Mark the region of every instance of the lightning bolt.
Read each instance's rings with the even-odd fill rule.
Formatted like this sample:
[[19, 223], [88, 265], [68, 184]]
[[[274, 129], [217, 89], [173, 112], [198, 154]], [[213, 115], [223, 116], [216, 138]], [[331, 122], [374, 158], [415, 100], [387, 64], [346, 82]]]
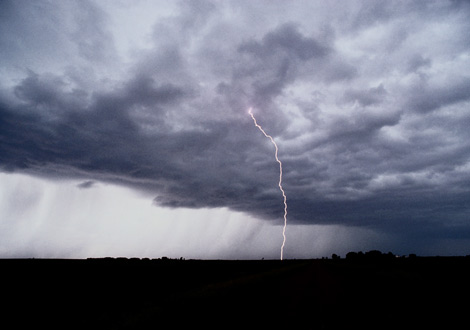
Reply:
[[279, 165], [279, 181], [278, 185], [283, 197], [284, 207], [284, 224], [282, 233], [283, 237], [283, 240], [281, 248], [280, 260], [283, 260], [283, 253], [286, 240], [286, 236], [285, 234], [287, 223], [287, 200], [285, 192], [282, 186], [282, 176], [283, 172], [282, 167], [282, 163], [278, 157], [278, 147], [272, 136], [266, 133], [262, 127], [258, 124], [252, 112], [252, 108], [251, 107], [247, 110], [253, 120], [255, 126], [263, 133], [265, 137], [269, 138], [275, 148], [275, 158]]

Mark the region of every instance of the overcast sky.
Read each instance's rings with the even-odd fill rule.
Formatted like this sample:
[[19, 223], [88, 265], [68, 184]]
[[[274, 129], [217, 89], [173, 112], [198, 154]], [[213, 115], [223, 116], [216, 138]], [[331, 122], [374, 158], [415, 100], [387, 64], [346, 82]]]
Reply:
[[315, 257], [361, 249], [379, 249], [401, 253], [470, 255], [470, 5], [464, 1], [26, 1], [0, 1], [0, 256], [49, 257], [127, 256], [217, 258], [278, 258], [282, 241], [283, 201], [277, 185], [279, 173], [272, 145], [254, 125], [247, 111], [251, 106], [258, 122], [277, 142], [284, 172], [283, 186], [287, 196], [288, 218], [285, 258]]

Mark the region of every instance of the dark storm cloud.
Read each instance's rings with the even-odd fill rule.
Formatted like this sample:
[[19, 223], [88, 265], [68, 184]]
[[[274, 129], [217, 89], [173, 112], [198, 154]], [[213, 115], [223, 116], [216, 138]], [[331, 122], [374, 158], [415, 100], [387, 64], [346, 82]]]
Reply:
[[414, 110], [420, 112], [429, 112], [440, 108], [446, 106], [461, 102], [469, 101], [470, 97], [470, 78], [455, 77], [450, 81], [448, 81], [441, 85], [437, 86], [430, 86], [425, 82], [417, 86], [415, 90], [413, 90], [413, 94], [410, 98], [410, 106]]
[[323, 45], [313, 38], [304, 37], [292, 23], [287, 23], [266, 34], [260, 42], [256, 41], [250, 41], [245, 43], [240, 46], [240, 51], [252, 53], [261, 58], [266, 58], [274, 56], [278, 53], [281, 52], [290, 57], [298, 58], [303, 61], [305, 61], [315, 57], [324, 57], [329, 52], [328, 45]]
[[[245, 24], [256, 10], [256, 4], [214, 3], [206, 1], [181, 2], [178, 14], [156, 21], [148, 35], [149, 45], [144, 49], [134, 49], [126, 63], [116, 51], [117, 36], [110, 33], [110, 18], [95, 4], [65, 5], [42, 16], [37, 11], [46, 9], [41, 2], [36, 10], [30, 4], [2, 3], [19, 18], [34, 12], [27, 24], [16, 31], [17, 21], [3, 22], [0, 42], [11, 50], [2, 50], [8, 64], [18, 64], [13, 57], [17, 54], [30, 62], [21, 72], [2, 70], [14, 76], [3, 79], [0, 107], [0, 166], [5, 171], [26, 171], [38, 174], [77, 177], [85, 181], [78, 186], [85, 188], [100, 180], [128, 185], [154, 193], [156, 204], [171, 207], [227, 207], [268, 219], [279, 219], [284, 209], [277, 186], [278, 170], [272, 147], [254, 126], [245, 110], [254, 105], [258, 120], [278, 142], [284, 166], [284, 184], [288, 199], [290, 220], [303, 223], [339, 224], [368, 226], [392, 232], [404, 227], [417, 234], [420, 227], [436, 233], [447, 228], [449, 233], [468, 228], [470, 172], [469, 105], [468, 43], [464, 31], [468, 32], [467, 7], [443, 2], [432, 4], [348, 2], [346, 6], [332, 2], [321, 9], [308, 7], [313, 3], [266, 3], [266, 10], [281, 6], [271, 21], [254, 21], [252, 29]], [[62, 42], [57, 62], [44, 69], [37, 65], [30, 47], [53, 57], [52, 46], [32, 41], [31, 33], [41, 23], [55, 45]], [[60, 14], [67, 11], [74, 21], [84, 22], [86, 29], [70, 28]], [[434, 36], [442, 43], [431, 47], [421, 39]], [[70, 14], [69, 6], [80, 7], [76, 15]], [[305, 17], [303, 11], [311, 11], [317, 20]], [[26, 41], [26, 47], [14, 42], [15, 38]], [[57, 21], [57, 29], [51, 29], [51, 20]]]
[[77, 187], [81, 189], [86, 189], [91, 188], [97, 183], [94, 181], [92, 181], [88, 180], [90, 181], [85, 181], [77, 185]]
[[239, 46], [238, 51], [242, 57], [248, 55], [248, 59], [243, 63], [244, 70], [235, 73], [253, 78], [252, 84], [254, 100], [257, 105], [266, 106], [266, 102], [281, 94], [286, 85], [294, 81], [299, 74], [298, 69], [306, 64], [309, 65], [309, 60], [325, 58], [331, 51], [327, 43], [323, 43], [311, 37], [307, 37], [301, 34], [296, 26], [291, 23], [286, 23], [267, 33], [263, 36], [261, 40], [252, 40], [244, 42]]
[[382, 83], [379, 86], [371, 88], [367, 90], [346, 90], [344, 97], [345, 101], [356, 101], [363, 106], [367, 106], [383, 102], [386, 94], [387, 93]]

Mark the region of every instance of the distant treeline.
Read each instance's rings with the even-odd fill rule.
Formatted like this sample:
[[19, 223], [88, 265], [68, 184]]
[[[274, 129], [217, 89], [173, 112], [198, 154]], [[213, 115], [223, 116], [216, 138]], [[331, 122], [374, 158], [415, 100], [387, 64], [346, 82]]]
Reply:
[[[370, 250], [372, 251], [365, 252], [365, 253], [361, 251], [357, 252], [353, 252], [353, 251], [347, 253], [346, 255], [346, 259], [349, 260], [390, 260], [398, 258], [417, 258], [416, 254], [410, 254], [406, 257], [407, 256], [398, 256], [391, 252], [385, 253], [380, 252], [382, 251], [376, 250]], [[331, 259], [340, 259], [339, 255], [333, 254]]]
[[114, 257], [93, 258], [87, 258], [88, 261], [125, 261], [129, 262], [138, 261], [163, 261], [174, 260], [181, 261], [186, 259], [182, 257], [178, 258], [169, 258], [165, 256], [164, 256], [160, 258], [149, 259], [151, 258], [140, 258], [134, 257], [130, 258], [124, 257], [118, 257], [114, 258]]
[[[384, 253], [378, 250], [373, 250], [365, 252], [361, 251], [357, 252], [353, 251], [347, 253], [344, 259], [351, 261], [380, 261], [400, 259], [412, 259], [419, 258], [416, 254], [412, 253], [407, 255], [397, 255], [391, 252]], [[130, 263], [140, 261], [146, 262], [171, 261], [182, 261], [186, 260], [191, 261], [204, 261], [197, 259], [185, 259], [184, 257], [176, 258], [171, 258], [164, 256], [163, 257], [150, 259], [148, 258], [138, 258], [134, 257], [130, 258], [124, 257], [114, 257], [92, 258], [87, 258], [88, 261], [104, 262], [109, 261]], [[343, 259], [338, 254], [332, 254], [331, 259], [336, 260]], [[470, 258], [470, 255], [466, 255], [465, 258]], [[323, 257], [320, 259], [328, 259], [328, 257]], [[277, 259], [270, 261], [278, 261]], [[294, 261], [297, 259], [289, 259]], [[262, 260], [266, 260], [263, 257]]]

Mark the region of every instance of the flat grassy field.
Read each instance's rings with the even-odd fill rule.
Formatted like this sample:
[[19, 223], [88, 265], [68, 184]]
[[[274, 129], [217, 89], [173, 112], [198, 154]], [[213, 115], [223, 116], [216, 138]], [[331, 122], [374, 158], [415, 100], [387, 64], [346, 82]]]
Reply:
[[34, 259], [0, 260], [0, 272], [2, 280], [2, 320], [4, 324], [15, 324], [14, 328], [42, 327], [68, 329], [72, 328], [91, 329], [175, 329], [196, 327], [225, 329], [229, 328], [258, 329], [273, 328], [300, 329], [419, 329], [430, 327], [447, 329], [458, 328], [468, 323], [470, 287], [470, 257], [417, 257], [376, 260], [263, 260], [257, 261], [112, 259], [64, 260]]

